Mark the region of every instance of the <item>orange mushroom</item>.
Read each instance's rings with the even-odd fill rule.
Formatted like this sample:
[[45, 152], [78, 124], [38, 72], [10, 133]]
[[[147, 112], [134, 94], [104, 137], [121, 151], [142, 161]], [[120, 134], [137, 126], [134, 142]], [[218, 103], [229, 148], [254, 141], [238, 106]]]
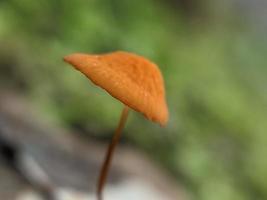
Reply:
[[84, 54], [78, 53], [69, 55], [64, 57], [64, 61], [72, 65], [90, 79], [91, 81], [105, 90], [111, 95], [122, 102], [125, 106], [121, 115], [120, 121], [108, 149], [101, 171], [98, 182], [97, 191], [98, 200], [102, 200], [102, 191], [105, 183], [113, 153], [127, 118], [129, 109], [130, 108], [143, 114], [146, 118], [163, 126], [168, 122], [168, 110], [165, 98], [164, 82], [160, 71], [157, 65], [148, 60], [143, 57], [127, 52], [118, 51], [116, 52], [99, 55]]

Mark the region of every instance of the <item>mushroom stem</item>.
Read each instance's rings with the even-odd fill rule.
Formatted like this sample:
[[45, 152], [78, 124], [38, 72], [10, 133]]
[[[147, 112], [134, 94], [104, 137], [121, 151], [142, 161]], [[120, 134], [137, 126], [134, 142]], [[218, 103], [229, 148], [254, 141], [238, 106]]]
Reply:
[[113, 154], [113, 153], [118, 142], [120, 138], [121, 133], [127, 119], [129, 108], [128, 106], [124, 106], [124, 108], [121, 115], [119, 123], [111, 142], [106, 153], [104, 162], [102, 166], [98, 181], [97, 190], [97, 198], [98, 200], [102, 200], [102, 192], [105, 184], [109, 169]]

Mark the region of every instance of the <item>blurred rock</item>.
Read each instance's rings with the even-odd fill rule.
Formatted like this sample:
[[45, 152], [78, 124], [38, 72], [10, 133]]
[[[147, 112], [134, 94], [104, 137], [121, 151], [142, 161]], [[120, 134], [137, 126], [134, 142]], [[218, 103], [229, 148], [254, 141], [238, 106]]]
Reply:
[[[90, 200], [95, 199], [95, 184], [107, 145], [91, 139], [92, 140], [82, 138], [80, 134], [71, 133], [50, 123], [49, 120], [45, 119], [32, 109], [24, 99], [16, 95], [1, 91], [0, 97], [0, 140], [1, 152], [0, 173], [1, 177], [0, 182], [0, 199], [11, 200], [40, 200], [44, 199], [65, 200]], [[135, 200], [182, 200], [187, 199], [184, 190], [162, 170], [155, 166], [155, 164], [139, 152], [129, 147], [120, 145], [116, 152], [106, 189], [104, 195], [106, 200], [120, 199]]]

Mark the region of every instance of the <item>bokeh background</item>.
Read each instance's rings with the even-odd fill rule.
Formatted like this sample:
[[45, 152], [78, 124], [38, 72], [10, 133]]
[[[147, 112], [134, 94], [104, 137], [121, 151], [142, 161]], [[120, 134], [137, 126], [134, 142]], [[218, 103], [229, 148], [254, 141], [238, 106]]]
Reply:
[[0, 0], [0, 88], [22, 94], [32, 106], [51, 120], [71, 130], [78, 130], [90, 138], [95, 138], [100, 141], [109, 141], [122, 108], [120, 103], [92, 84], [83, 76], [61, 61], [63, 56], [75, 52], [102, 53], [118, 50], [130, 51], [145, 56], [158, 64], [165, 79], [167, 98], [170, 114], [169, 124], [164, 128], [150, 122], [139, 114], [132, 112], [123, 135], [121, 144], [127, 143], [144, 152], [160, 166], [165, 169], [181, 184], [185, 187], [190, 198], [200, 200], [232, 200], [267, 199], [267, 44], [267, 2], [263, 0], [142, 0], [65, 0]]

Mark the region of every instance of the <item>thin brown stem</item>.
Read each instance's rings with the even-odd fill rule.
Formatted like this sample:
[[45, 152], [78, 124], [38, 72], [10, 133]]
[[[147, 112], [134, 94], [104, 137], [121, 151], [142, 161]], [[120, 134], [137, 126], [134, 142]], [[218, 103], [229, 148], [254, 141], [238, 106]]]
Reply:
[[122, 112], [118, 127], [117, 128], [110, 144], [106, 153], [104, 162], [102, 166], [98, 181], [97, 190], [97, 198], [98, 200], [102, 200], [102, 192], [105, 184], [109, 169], [113, 154], [113, 153], [118, 142], [120, 138], [121, 133], [127, 119], [128, 114], [129, 110], [129, 107], [125, 106]]

